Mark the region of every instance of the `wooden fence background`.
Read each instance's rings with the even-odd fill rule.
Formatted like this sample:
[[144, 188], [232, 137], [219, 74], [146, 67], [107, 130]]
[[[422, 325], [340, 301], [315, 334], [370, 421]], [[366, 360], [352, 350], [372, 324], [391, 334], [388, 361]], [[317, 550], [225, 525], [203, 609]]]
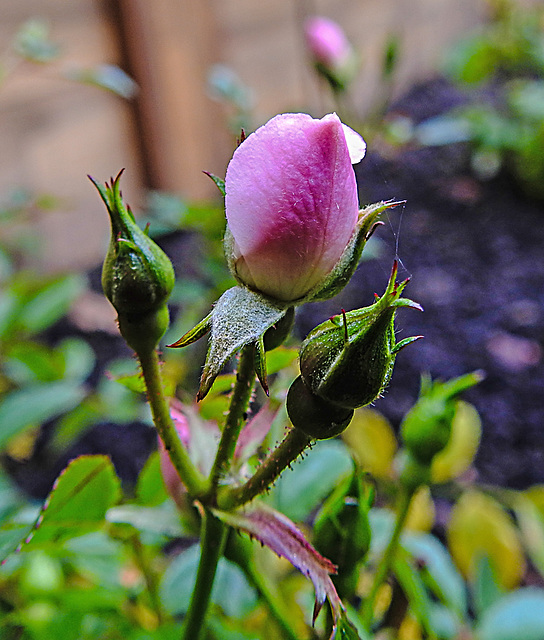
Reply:
[[[4, 201], [14, 189], [23, 187], [34, 193], [51, 193], [60, 201], [57, 210], [36, 217], [33, 223], [42, 237], [42, 246], [33, 259], [34, 266], [46, 270], [71, 269], [91, 266], [101, 260], [108, 232], [107, 221], [96, 194], [85, 177], [88, 172], [102, 181], [126, 166], [122, 190], [137, 212], [149, 187], [169, 190], [195, 199], [213, 196], [213, 187], [201, 170], [223, 174], [234, 143], [225, 128], [226, 111], [207, 93], [206, 78], [210, 65], [219, 62], [229, 65], [255, 93], [254, 119], [258, 124], [279, 112], [303, 108], [317, 114], [331, 108], [319, 93], [318, 85], [309, 68], [301, 35], [303, 17], [316, 12], [334, 18], [343, 26], [363, 58], [361, 72], [353, 92], [353, 101], [363, 111], [369, 108], [378, 88], [380, 59], [387, 38], [393, 35], [399, 39], [401, 56], [394, 89], [397, 94], [416, 81], [424, 79], [437, 69], [445, 48], [485, 18], [485, 0], [152, 0], [3, 0], [0, 25], [0, 51], [5, 51], [21, 23], [32, 17], [45, 18], [64, 55], [51, 66], [25, 64], [13, 69], [0, 86], [0, 201]], [[134, 75], [141, 87], [137, 100], [131, 103], [100, 90], [62, 79], [62, 73], [71, 66], [89, 66], [105, 62], [120, 64]]]

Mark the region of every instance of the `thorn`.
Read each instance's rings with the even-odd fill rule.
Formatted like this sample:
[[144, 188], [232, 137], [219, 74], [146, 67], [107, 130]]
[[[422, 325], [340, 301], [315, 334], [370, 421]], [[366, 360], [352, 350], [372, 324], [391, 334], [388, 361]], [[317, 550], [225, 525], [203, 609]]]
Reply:
[[345, 345], [348, 342], [349, 338], [347, 320], [345, 309], [342, 308], [341, 311], [343, 319], [344, 327], [344, 341]]

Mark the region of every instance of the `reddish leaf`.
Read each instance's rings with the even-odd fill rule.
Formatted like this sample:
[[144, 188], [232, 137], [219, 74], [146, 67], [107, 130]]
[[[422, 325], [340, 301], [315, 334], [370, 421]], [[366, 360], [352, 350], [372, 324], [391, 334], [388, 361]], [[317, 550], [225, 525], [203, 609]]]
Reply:
[[316, 597], [313, 615], [314, 623], [326, 598], [328, 598], [336, 621], [343, 612], [343, 606], [330, 578], [330, 574], [335, 574], [337, 569], [333, 563], [319, 554], [305, 538], [301, 531], [284, 515], [263, 504], [259, 503], [244, 511], [228, 512], [214, 511], [215, 515], [230, 526], [244, 531], [274, 551], [277, 555], [288, 559], [295, 567], [312, 580], [314, 586]]

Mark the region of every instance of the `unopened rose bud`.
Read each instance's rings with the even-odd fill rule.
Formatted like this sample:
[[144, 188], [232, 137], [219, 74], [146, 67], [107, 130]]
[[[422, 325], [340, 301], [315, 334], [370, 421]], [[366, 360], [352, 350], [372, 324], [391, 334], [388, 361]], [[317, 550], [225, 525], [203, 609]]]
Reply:
[[292, 384], [289, 389], [286, 401], [286, 406], [289, 417], [293, 425], [308, 436], [317, 440], [333, 438], [343, 432], [348, 426], [353, 416], [354, 411], [329, 402], [314, 394], [305, 384], [300, 375]]
[[168, 311], [166, 303], [174, 284], [174, 271], [171, 263], [166, 255], [146, 233], [139, 228], [130, 210], [122, 201], [119, 185], [121, 173], [104, 187], [92, 180], [106, 205], [110, 218], [112, 231], [108, 250], [102, 272], [102, 284], [105, 295], [117, 311], [120, 331], [128, 344], [138, 352], [142, 349], [154, 348], [168, 326]]
[[417, 402], [406, 415], [401, 425], [401, 436], [405, 447], [408, 451], [419, 463], [429, 466], [434, 456], [446, 447], [450, 438], [452, 422], [455, 414], [457, 397], [461, 392], [479, 383], [483, 378], [482, 371], [477, 371], [446, 382], [433, 382], [424, 378], [420, 396]]
[[336, 114], [330, 114], [317, 121], [306, 114], [283, 114], [275, 117], [244, 140], [235, 152], [227, 170], [225, 185], [228, 228], [225, 240], [225, 248], [230, 268], [239, 283], [281, 303], [298, 303], [317, 290], [341, 259], [357, 229], [359, 212], [356, 183], [352, 163], [360, 161], [364, 155], [366, 146], [362, 138], [342, 124]]
[[391, 376], [396, 356], [400, 349], [421, 337], [407, 338], [397, 343], [395, 338], [394, 319], [396, 311], [399, 307], [421, 308], [416, 302], [399, 297], [408, 282], [396, 283], [397, 266], [395, 262], [386, 291], [382, 297], [369, 307], [348, 312], [333, 318], [320, 325], [309, 334], [301, 346], [300, 357], [301, 376], [308, 388], [322, 399], [348, 409], [354, 409], [371, 403], [381, 395]]
[[352, 79], [355, 69], [355, 58], [353, 49], [342, 28], [334, 21], [322, 16], [314, 16], [305, 21], [304, 34], [307, 48], [318, 72], [323, 75], [335, 90], [344, 89], [346, 84]]

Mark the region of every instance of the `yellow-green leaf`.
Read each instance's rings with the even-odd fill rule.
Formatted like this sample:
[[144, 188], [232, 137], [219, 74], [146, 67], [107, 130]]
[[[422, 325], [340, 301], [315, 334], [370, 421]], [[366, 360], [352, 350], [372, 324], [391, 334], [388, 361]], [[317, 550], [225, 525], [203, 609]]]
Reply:
[[487, 557], [502, 587], [509, 589], [517, 587], [525, 571], [525, 560], [518, 533], [512, 520], [502, 506], [492, 498], [475, 490], [471, 490], [462, 495], [452, 511], [447, 532], [449, 548], [457, 565], [464, 575], [470, 579], [474, 579], [478, 560]]
[[456, 410], [449, 441], [445, 448], [433, 458], [431, 469], [431, 476], [434, 483], [441, 483], [456, 478], [469, 468], [473, 461], [478, 449], [481, 435], [481, 422], [477, 410], [470, 404], [460, 400], [456, 406]]
[[342, 437], [349, 447], [355, 458], [362, 469], [369, 472], [377, 478], [390, 478], [392, 469], [392, 464], [397, 448], [397, 442], [392, 428], [388, 421], [379, 413], [371, 409], [364, 408], [356, 411], [348, 429], [342, 433]]

